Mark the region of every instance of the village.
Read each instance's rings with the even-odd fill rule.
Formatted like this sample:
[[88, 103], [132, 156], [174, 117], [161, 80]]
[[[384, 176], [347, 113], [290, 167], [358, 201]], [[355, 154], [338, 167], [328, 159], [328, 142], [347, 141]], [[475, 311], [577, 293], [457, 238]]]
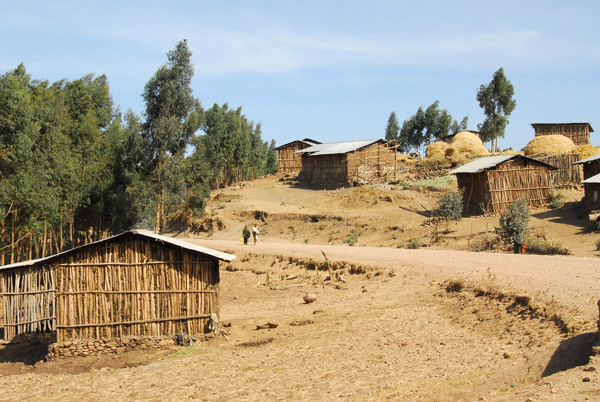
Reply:
[[[600, 150], [590, 145], [590, 123], [566, 124], [532, 124], [536, 135], [522, 152], [489, 153], [474, 131], [465, 131], [429, 146], [423, 158], [399, 154], [393, 142], [374, 140], [323, 143], [309, 138], [278, 146], [278, 174], [214, 191], [204, 217], [192, 231], [162, 235], [136, 229], [50, 256], [0, 267], [2, 297], [0, 379], [4, 397], [46, 397], [49, 389], [68, 385], [75, 399], [112, 398], [129, 378], [136, 378], [136, 386], [123, 399], [147, 399], [168, 393], [188, 399], [225, 400], [230, 398], [307, 399], [396, 399], [424, 395], [426, 400], [474, 399], [507, 400], [537, 396], [599, 398], [597, 386], [598, 296], [598, 228], [594, 226], [600, 204]], [[500, 215], [518, 199], [525, 199], [532, 212], [532, 234], [528, 251], [518, 255], [494, 233]], [[430, 219], [442, 193], [461, 191], [463, 220], [438, 224]], [[191, 371], [219, 373], [209, 378], [227, 390], [209, 395], [206, 384], [190, 383], [180, 366], [188, 366]], [[17, 372], [43, 379], [26, 393], [10, 380]], [[539, 252], [532, 241], [552, 242], [559, 234], [564, 236], [556, 252]], [[242, 229], [251, 224], [261, 229], [257, 241], [241, 242]], [[313, 368], [312, 387], [299, 379], [297, 365]], [[157, 372], [173, 372], [169, 386], [153, 380]], [[248, 391], [249, 372], [255, 371], [263, 384]], [[391, 374], [411, 379], [392, 384], [385, 380]], [[330, 353], [346, 357], [338, 362], [325, 362]], [[553, 208], [549, 206], [560, 191], [563, 203]], [[238, 374], [235, 388], [224, 385]], [[358, 380], [362, 372], [371, 390]], [[404, 365], [409, 356], [414, 360], [412, 367]], [[84, 390], [90, 383], [93, 395]]]

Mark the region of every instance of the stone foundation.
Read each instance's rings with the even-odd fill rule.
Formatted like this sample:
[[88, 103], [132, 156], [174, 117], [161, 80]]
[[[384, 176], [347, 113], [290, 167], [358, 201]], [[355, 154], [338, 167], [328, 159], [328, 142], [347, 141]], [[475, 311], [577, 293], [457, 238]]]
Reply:
[[[49, 351], [47, 356], [47, 360], [61, 359], [62, 358], [108, 355], [112, 354], [116, 355], [131, 351], [167, 348], [176, 344], [176, 337], [150, 337], [134, 336], [111, 339], [95, 339], [73, 340], [66, 341], [62, 343], [56, 343], [49, 345]], [[208, 340], [214, 338], [214, 333], [190, 337], [191, 341], [188, 345]]]

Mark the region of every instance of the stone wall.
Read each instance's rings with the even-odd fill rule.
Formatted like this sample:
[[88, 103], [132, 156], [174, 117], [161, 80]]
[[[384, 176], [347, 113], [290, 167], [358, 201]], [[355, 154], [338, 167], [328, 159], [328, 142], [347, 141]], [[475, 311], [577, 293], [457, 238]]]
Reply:
[[[128, 337], [109, 339], [71, 340], [60, 343], [55, 343], [50, 345], [47, 357], [48, 360], [81, 356], [95, 356], [112, 354], [116, 355], [135, 350], [143, 350], [167, 348], [176, 344], [176, 337], [143, 337]], [[192, 344], [205, 341], [214, 337], [214, 333], [203, 335], [191, 338], [188, 344]]]

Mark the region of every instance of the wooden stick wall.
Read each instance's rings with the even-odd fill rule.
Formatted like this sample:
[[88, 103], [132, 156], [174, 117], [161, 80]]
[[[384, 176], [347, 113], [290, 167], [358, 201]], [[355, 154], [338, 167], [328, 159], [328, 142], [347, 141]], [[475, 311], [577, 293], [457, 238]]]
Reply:
[[218, 314], [218, 260], [200, 253], [182, 249], [166, 247], [152, 240], [130, 236], [118, 241], [101, 243], [52, 260], [52, 267], [34, 267], [1, 274], [4, 300], [5, 338], [10, 339], [19, 333], [31, 333], [37, 331], [56, 330], [58, 343], [68, 339], [113, 338], [127, 336], [173, 335], [182, 332], [192, 335], [204, 333], [212, 312]]

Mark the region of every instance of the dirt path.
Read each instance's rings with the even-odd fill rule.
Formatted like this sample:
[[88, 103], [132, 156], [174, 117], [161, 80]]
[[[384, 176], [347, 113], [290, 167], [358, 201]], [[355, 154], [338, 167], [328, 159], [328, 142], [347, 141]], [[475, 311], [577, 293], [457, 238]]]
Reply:
[[465, 279], [480, 283], [494, 281], [493, 285], [540, 298], [546, 301], [553, 298], [565, 306], [575, 307], [580, 310], [583, 319], [594, 321], [598, 315], [598, 308], [596, 302], [600, 297], [600, 263], [597, 258], [588, 258], [557, 256], [544, 256], [465, 252], [461, 251], [420, 249], [416, 250], [369, 247], [355, 247], [335, 245], [322, 245], [261, 242], [256, 246], [244, 246], [237, 241], [217, 240], [203, 240], [189, 239], [189, 241], [212, 248], [230, 250], [235, 254], [248, 252], [261, 254], [293, 256], [299, 258], [311, 258], [322, 262], [324, 251], [329, 259], [396, 270], [398, 272], [420, 272], [430, 280]]
[[[482, 285], [509, 288], [536, 301], [554, 298], [557, 307], [574, 307], [591, 329], [597, 316], [595, 301], [600, 294], [597, 261], [593, 259], [454, 252], [260, 242], [257, 246], [244, 246], [236, 242], [196, 240], [201, 245], [237, 253], [237, 261], [222, 270], [220, 298], [222, 319], [232, 322], [230, 337], [188, 348], [173, 348], [170, 354], [135, 367], [127, 367], [127, 356], [116, 357], [110, 368], [98, 368], [82, 357], [78, 362], [89, 362], [91, 369], [75, 374], [65, 374], [51, 368], [54, 363], [41, 363], [20, 375], [0, 376], [0, 400], [158, 400], [253, 401], [276, 400], [344, 401], [417, 400], [425, 401], [484, 400], [505, 401], [572, 400], [600, 400], [600, 373], [582, 370], [598, 363], [588, 363], [589, 346], [596, 334], [586, 330], [566, 340], [551, 321], [529, 317], [524, 311], [512, 311], [506, 301], [478, 297], [468, 292], [447, 292], [438, 284], [447, 279], [460, 279]], [[322, 250], [329, 258], [374, 267], [372, 274], [345, 275], [343, 280], [326, 281], [324, 272], [308, 271], [280, 256], [323, 260]], [[301, 298], [309, 291], [317, 296], [315, 303], [305, 304]], [[278, 323], [278, 328], [257, 330], [257, 324]]]

